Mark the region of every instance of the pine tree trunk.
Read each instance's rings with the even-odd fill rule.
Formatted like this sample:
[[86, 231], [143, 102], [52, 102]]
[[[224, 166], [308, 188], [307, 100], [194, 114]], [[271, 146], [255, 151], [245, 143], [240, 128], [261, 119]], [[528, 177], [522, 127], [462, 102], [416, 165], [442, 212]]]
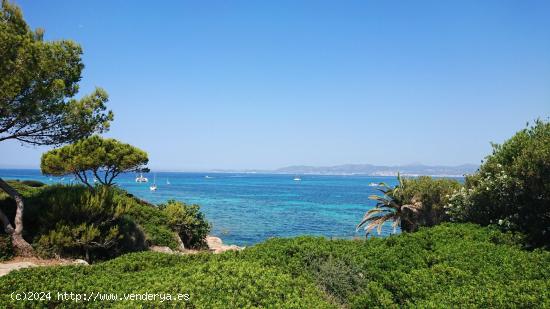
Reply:
[[14, 199], [16, 203], [16, 212], [14, 220], [15, 229], [11, 224], [9, 220], [5, 214], [0, 210], [0, 220], [2, 222], [5, 232], [11, 235], [13, 247], [16, 255], [21, 256], [33, 256], [33, 249], [31, 245], [26, 241], [24, 239], [22, 235], [23, 229], [23, 218], [24, 204], [22, 196], [13, 188], [0, 177], [0, 188], [7, 193], [10, 197]]

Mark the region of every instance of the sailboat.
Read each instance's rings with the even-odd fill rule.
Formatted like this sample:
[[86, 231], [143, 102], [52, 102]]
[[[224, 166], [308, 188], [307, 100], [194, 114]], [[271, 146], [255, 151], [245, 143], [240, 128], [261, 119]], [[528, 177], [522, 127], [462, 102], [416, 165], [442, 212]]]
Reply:
[[156, 179], [156, 173], [154, 176], [154, 183], [150, 186], [150, 190], [152, 191], [156, 191], [157, 190]]
[[142, 173], [141, 172], [139, 177], [136, 177], [135, 181], [139, 183], [144, 183], [148, 182], [148, 179], [142, 175], [144, 174]]
[[169, 180], [167, 178], [166, 183], [168, 185], [170, 185], [171, 184]]

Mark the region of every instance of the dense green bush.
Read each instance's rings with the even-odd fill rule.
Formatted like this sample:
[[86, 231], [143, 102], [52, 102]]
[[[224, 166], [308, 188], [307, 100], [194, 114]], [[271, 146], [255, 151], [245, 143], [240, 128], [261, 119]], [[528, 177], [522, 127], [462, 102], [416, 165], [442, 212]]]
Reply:
[[32, 187], [42, 187], [46, 185], [43, 182], [34, 180], [25, 180], [20, 182], [23, 184]]
[[[260, 261], [263, 265], [280, 267], [284, 271], [297, 276], [305, 274], [325, 290], [331, 291], [324, 286], [326, 279], [314, 270], [325, 261], [343, 261], [350, 266], [342, 268], [344, 273], [355, 274], [346, 276], [348, 282], [340, 283], [336, 295], [347, 295], [341, 303], [360, 308], [367, 306], [400, 307], [542, 307], [550, 305], [550, 252], [522, 252], [515, 234], [504, 234], [493, 228], [481, 228], [472, 224], [459, 224], [445, 223], [431, 228], [422, 228], [416, 233], [401, 234], [384, 239], [374, 238], [365, 242], [344, 240], [329, 241], [321, 238], [302, 237], [291, 239], [273, 239], [236, 254], [246, 259]], [[335, 275], [335, 280], [339, 281], [340, 275]]]
[[[430, 228], [422, 228], [417, 232], [367, 240], [328, 240], [323, 238], [303, 237], [288, 239], [273, 239], [238, 252], [228, 252], [219, 255], [201, 254], [183, 256], [154, 253], [133, 253], [96, 265], [24, 269], [0, 278], [0, 307], [25, 306], [53, 307], [62, 303], [56, 299], [42, 302], [16, 302], [9, 297], [12, 292], [49, 291], [53, 294], [62, 291], [85, 293], [93, 292], [108, 293], [188, 293], [191, 299], [185, 305], [196, 308], [239, 307], [283, 307], [306, 308], [347, 307], [354, 308], [377, 307], [476, 307], [481, 308], [504, 307], [545, 308], [550, 307], [550, 252], [539, 250], [531, 252], [522, 250], [513, 234], [504, 234], [493, 228], [484, 228], [471, 224], [446, 223]], [[64, 301], [63, 307], [155, 306], [174, 307], [182, 304], [151, 302], [93, 302], [79, 303]]]
[[444, 178], [435, 178], [427, 176], [423, 176], [415, 178], [404, 178], [402, 187], [394, 192], [398, 199], [404, 201], [411, 203], [417, 201], [421, 203], [419, 217], [417, 218], [419, 226], [431, 226], [439, 224], [447, 220], [445, 210], [445, 206], [448, 202], [449, 196], [455, 191], [459, 189], [461, 185], [457, 180]]
[[208, 247], [206, 243], [206, 237], [210, 231], [211, 227], [204, 215], [200, 210], [200, 206], [196, 205], [189, 205], [173, 200], [171, 200], [164, 204], [158, 206], [167, 217], [169, 226], [179, 235], [185, 247], [189, 249], [203, 249]]
[[122, 242], [124, 236], [121, 232], [122, 226], [122, 217], [127, 210], [128, 206], [123, 200], [117, 197], [114, 191], [105, 186], [99, 186], [92, 191], [82, 186], [50, 186], [44, 190], [33, 200], [34, 204], [42, 205], [37, 224], [39, 231], [36, 241], [37, 251], [41, 254], [47, 256], [85, 256], [87, 261], [92, 257], [102, 257], [123, 251]]
[[0, 234], [0, 261], [8, 260], [12, 258], [14, 253], [10, 236], [5, 234]]
[[[138, 200], [128, 196], [129, 209], [128, 207], [127, 215], [130, 219], [141, 227], [145, 234], [147, 244], [150, 246], [154, 245], [159, 246], [166, 246], [172, 249], [179, 249], [179, 244], [176, 233], [168, 224], [168, 216], [157, 207], [144, 201]], [[121, 189], [120, 194], [124, 196], [124, 192]]]
[[477, 173], [467, 177], [465, 187], [453, 195], [448, 206], [448, 214], [456, 221], [472, 222], [484, 225], [497, 224], [504, 230], [519, 231], [527, 235], [528, 244], [536, 246], [550, 246], [550, 122], [536, 121], [534, 125], [517, 133], [510, 139], [501, 145], [493, 145], [493, 152], [482, 165]]
[[[88, 247], [94, 252], [89, 252], [92, 259], [103, 259], [117, 256], [126, 252], [145, 250], [149, 246], [167, 246], [173, 249], [180, 249], [179, 233], [186, 233], [189, 247], [200, 248], [209, 227], [198, 206], [188, 206], [180, 203], [172, 202], [168, 212], [166, 205], [158, 207], [141, 200], [116, 187], [100, 189], [93, 194], [85, 186], [65, 186], [59, 185], [39, 187], [31, 187], [17, 181], [9, 181], [24, 196], [26, 207], [24, 215], [25, 226], [24, 237], [37, 248], [39, 253], [45, 256], [59, 255], [63, 256], [84, 257]], [[13, 218], [15, 210], [15, 202], [0, 190], [0, 207], [9, 218]], [[177, 226], [181, 222], [190, 224], [185, 226]], [[98, 199], [98, 195], [103, 196], [104, 200]]]
[[[130, 254], [104, 263], [88, 266], [77, 266], [46, 268], [14, 272], [5, 277], [0, 278], [0, 306], [8, 307], [12, 306], [23, 307], [38, 306], [46, 308], [61, 305], [66, 308], [104, 308], [109, 307], [130, 308], [134, 307], [199, 308], [330, 308], [331, 306], [313, 283], [304, 278], [296, 278], [273, 267], [262, 266], [258, 263], [239, 259], [221, 258], [211, 254], [202, 254], [187, 256], [168, 255], [159, 253], [146, 252]], [[189, 295], [189, 301], [164, 302], [154, 301], [124, 301], [114, 302], [104, 301], [74, 302], [57, 300], [57, 291], [81, 293], [119, 294], [121, 299], [124, 293], [169, 293], [175, 296], [178, 293]], [[24, 291], [50, 291], [53, 299], [40, 302], [32, 301], [17, 301], [10, 298], [10, 293]]]

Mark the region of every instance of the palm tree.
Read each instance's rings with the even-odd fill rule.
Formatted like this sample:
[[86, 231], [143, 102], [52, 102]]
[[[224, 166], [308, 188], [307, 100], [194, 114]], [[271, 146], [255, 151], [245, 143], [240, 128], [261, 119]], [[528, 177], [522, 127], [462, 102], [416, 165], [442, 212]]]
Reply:
[[418, 218], [422, 208], [422, 203], [418, 198], [413, 198], [407, 202], [402, 193], [406, 185], [406, 181], [398, 173], [398, 186], [391, 188], [383, 183], [379, 183], [382, 188], [376, 189], [384, 194], [381, 196], [375, 194], [368, 198], [377, 201], [376, 207], [366, 212], [364, 217], [361, 222], [357, 225], [357, 230], [363, 226], [367, 237], [373, 228], [377, 228], [377, 233], [380, 234], [382, 229], [383, 224], [387, 221], [393, 221], [392, 225], [395, 234], [396, 226], [400, 226], [402, 231], [412, 232], [418, 229]]

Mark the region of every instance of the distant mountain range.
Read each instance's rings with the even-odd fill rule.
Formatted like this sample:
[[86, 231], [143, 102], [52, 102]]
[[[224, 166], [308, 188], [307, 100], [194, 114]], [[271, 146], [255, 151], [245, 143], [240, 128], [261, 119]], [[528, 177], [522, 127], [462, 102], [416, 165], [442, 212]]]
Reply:
[[[268, 174], [321, 175], [354, 175], [377, 176], [395, 176], [399, 173], [405, 176], [418, 176], [422, 175], [431, 176], [445, 176], [460, 177], [466, 174], [473, 174], [479, 167], [479, 165], [471, 164], [466, 164], [454, 166], [441, 166], [443, 165], [432, 166], [420, 164], [416, 164], [389, 166], [365, 164], [343, 164], [345, 165], [327, 166], [314, 166], [298, 165], [285, 167], [273, 170], [261, 169], [248, 169], [244, 170], [238, 169], [187, 170], [156, 170], [159, 171], [182, 172], [206, 172], [229, 173], [263, 173]], [[21, 167], [3, 166], [0, 169], [21, 169]], [[36, 168], [30, 168], [36, 170]]]
[[409, 176], [427, 175], [432, 176], [461, 176], [475, 172], [479, 166], [472, 164], [466, 164], [455, 166], [431, 166], [419, 164], [415, 164], [398, 166], [382, 166], [367, 164], [347, 164], [343, 165], [323, 167], [307, 166], [291, 166], [278, 169], [273, 171], [274, 173], [296, 174], [336, 175], [358, 175], [381, 176], [394, 176], [398, 173]]

